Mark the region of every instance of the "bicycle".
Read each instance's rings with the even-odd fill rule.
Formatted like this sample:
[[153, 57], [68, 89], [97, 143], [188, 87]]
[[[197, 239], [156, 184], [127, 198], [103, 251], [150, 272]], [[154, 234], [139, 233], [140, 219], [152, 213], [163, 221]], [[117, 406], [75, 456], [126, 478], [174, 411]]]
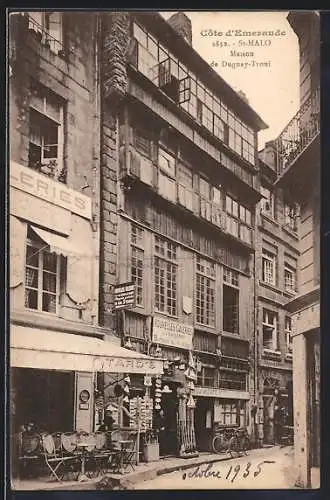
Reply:
[[245, 427], [241, 427], [235, 430], [233, 435], [229, 441], [228, 450], [227, 450], [230, 454], [237, 453], [238, 456], [241, 453], [247, 455], [251, 447], [251, 443], [249, 435]]
[[224, 428], [218, 429], [216, 431], [216, 435], [213, 437], [211, 445], [213, 452], [217, 454], [224, 453], [228, 451], [228, 446], [230, 441], [234, 434], [235, 430], [235, 428], [230, 428], [226, 427], [228, 428]]

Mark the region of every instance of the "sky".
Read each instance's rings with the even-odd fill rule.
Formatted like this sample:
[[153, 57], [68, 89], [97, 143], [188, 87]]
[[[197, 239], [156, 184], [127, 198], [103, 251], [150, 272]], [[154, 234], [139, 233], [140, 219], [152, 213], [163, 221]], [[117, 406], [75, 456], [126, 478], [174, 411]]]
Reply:
[[[262, 118], [269, 128], [259, 133], [259, 150], [263, 148], [265, 141], [276, 138], [299, 109], [299, 47], [297, 37], [286, 19], [287, 12], [283, 11], [267, 12], [238, 12], [219, 11], [205, 12], [190, 11], [186, 13], [192, 22], [193, 44], [194, 49], [210, 64], [214, 63], [213, 67], [227, 83], [237, 91], [242, 90], [248, 99], [250, 105]], [[274, 31], [279, 30], [286, 33], [281, 36], [259, 36], [253, 37], [228, 35], [228, 30], [257, 31]], [[266, 42], [267, 46], [244, 46], [240, 45], [250, 39]], [[227, 63], [247, 62], [256, 61], [249, 66], [234, 68]], [[231, 50], [254, 54], [240, 57], [231, 55]], [[222, 32], [222, 36], [204, 36], [211, 30]], [[171, 16], [173, 12], [160, 12], [166, 20]], [[256, 63], [271, 61], [269, 66], [257, 66]]]

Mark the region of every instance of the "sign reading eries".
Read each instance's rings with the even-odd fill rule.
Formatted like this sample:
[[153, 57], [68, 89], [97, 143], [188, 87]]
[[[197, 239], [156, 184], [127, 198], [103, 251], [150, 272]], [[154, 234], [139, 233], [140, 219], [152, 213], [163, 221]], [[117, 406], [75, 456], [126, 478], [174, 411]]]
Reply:
[[193, 330], [194, 332], [193, 326], [166, 319], [167, 318], [153, 317], [152, 341], [156, 343], [174, 347], [177, 347], [190, 350], [192, 347]]
[[118, 285], [114, 286], [114, 309], [117, 310], [135, 307], [136, 301], [135, 284], [131, 282]]

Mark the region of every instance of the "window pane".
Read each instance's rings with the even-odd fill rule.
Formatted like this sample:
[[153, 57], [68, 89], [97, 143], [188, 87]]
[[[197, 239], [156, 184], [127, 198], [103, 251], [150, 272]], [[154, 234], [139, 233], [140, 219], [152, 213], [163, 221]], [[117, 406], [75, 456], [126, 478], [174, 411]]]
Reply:
[[56, 275], [43, 271], [43, 290], [51, 292], [56, 293]]
[[43, 265], [44, 269], [56, 273], [57, 256], [53, 253], [44, 252], [43, 255]]
[[45, 293], [43, 293], [42, 300], [42, 310], [46, 312], [55, 313], [56, 313], [56, 295]]
[[26, 253], [26, 262], [28, 266], [38, 267], [38, 262], [39, 258], [38, 256], [39, 252], [37, 248], [31, 246], [27, 246]]
[[25, 307], [28, 308], [33, 309], [37, 309], [38, 307], [38, 293], [36, 290], [26, 289], [25, 292]]
[[27, 267], [26, 266], [25, 279], [25, 283], [26, 287], [38, 288], [38, 271], [39, 270]]

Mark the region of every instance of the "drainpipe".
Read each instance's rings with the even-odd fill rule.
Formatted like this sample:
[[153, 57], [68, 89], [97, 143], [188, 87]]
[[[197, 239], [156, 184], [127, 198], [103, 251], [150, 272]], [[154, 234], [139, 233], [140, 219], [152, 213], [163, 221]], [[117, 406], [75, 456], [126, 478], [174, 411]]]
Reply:
[[92, 184], [92, 230], [93, 246], [92, 277], [92, 321], [94, 326], [97, 326], [99, 322], [99, 309], [98, 305], [99, 295], [99, 264], [100, 242], [100, 231], [99, 220], [100, 202], [99, 197], [100, 191], [99, 186], [100, 164], [100, 78], [99, 55], [100, 25], [99, 13], [95, 13], [94, 48], [94, 66], [95, 70], [94, 81], [94, 96], [93, 103], [94, 107], [93, 118], [93, 161]]

